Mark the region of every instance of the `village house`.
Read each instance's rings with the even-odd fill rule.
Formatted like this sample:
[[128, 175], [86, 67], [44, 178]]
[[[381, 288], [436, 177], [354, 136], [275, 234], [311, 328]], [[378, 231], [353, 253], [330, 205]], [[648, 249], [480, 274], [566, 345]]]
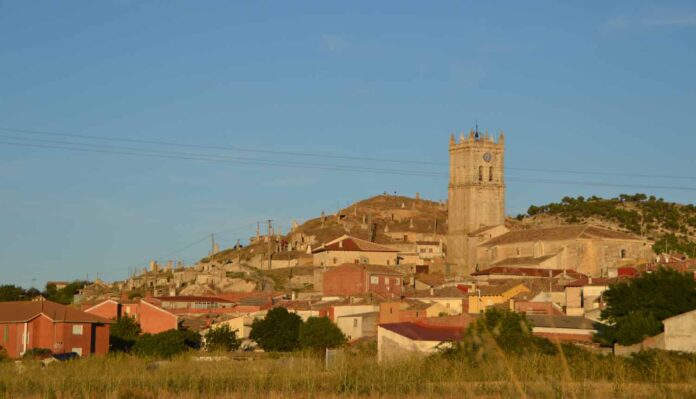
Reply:
[[113, 321], [90, 314], [71, 307], [48, 301], [26, 301], [22, 302], [8, 302], [0, 303], [0, 346], [4, 347], [11, 358], [18, 358], [31, 349], [48, 349], [54, 353], [61, 353], [74, 352], [81, 356], [96, 355], [105, 355], [109, 350], [109, 333], [110, 325]]
[[118, 320], [123, 317], [132, 317], [139, 325], [143, 333], [156, 334], [165, 331], [178, 328], [181, 321], [177, 315], [151, 302], [153, 299], [128, 300], [119, 300], [109, 299], [96, 304], [85, 309], [85, 312], [91, 314], [107, 319], [114, 320]]
[[598, 319], [600, 311], [603, 307], [602, 294], [608, 289], [610, 284], [619, 281], [616, 279], [605, 279], [588, 277], [580, 279], [565, 286], [565, 313], [570, 316], [584, 316]]
[[444, 252], [443, 243], [439, 241], [416, 241], [415, 245], [416, 247], [416, 252], [421, 259], [431, 259], [444, 256]]
[[384, 296], [397, 296], [401, 295], [403, 286], [403, 275], [399, 272], [393, 269], [378, 265], [347, 263], [327, 270], [323, 276], [323, 294], [326, 296], [353, 296], [367, 294], [378, 294]]
[[500, 304], [506, 303], [521, 293], [530, 293], [531, 291], [524, 283], [514, 283], [492, 286], [475, 286], [469, 291], [468, 306], [468, 313], [473, 314], [477, 314], [482, 312], [487, 308]]
[[618, 355], [626, 355], [643, 350], [656, 349], [685, 352], [690, 353], [696, 353], [696, 310], [692, 310], [669, 318], [662, 321], [664, 328], [664, 332], [652, 337], [647, 338], [643, 342], [629, 346], [623, 346], [616, 344], [614, 348], [614, 353]]
[[379, 312], [377, 311], [346, 315], [337, 317], [335, 322], [339, 329], [342, 331], [349, 341], [354, 341], [366, 337], [375, 337], [377, 334], [377, 329], [379, 318]]
[[313, 261], [315, 266], [335, 266], [347, 263], [353, 263], [392, 266], [396, 265], [399, 251], [387, 246], [345, 235], [320, 246], [312, 251], [314, 260]]
[[533, 327], [532, 331], [535, 336], [547, 338], [555, 342], [561, 342], [590, 344], [593, 342], [593, 336], [597, 333], [596, 322], [580, 316], [548, 315], [528, 314], [527, 317]]
[[377, 339], [378, 349], [378, 362], [393, 360], [418, 354], [422, 355], [426, 355], [434, 353], [440, 348], [445, 348], [449, 343], [461, 340], [464, 334], [465, 326], [436, 326], [417, 323], [406, 322], [404, 323], [380, 324], [378, 327]]

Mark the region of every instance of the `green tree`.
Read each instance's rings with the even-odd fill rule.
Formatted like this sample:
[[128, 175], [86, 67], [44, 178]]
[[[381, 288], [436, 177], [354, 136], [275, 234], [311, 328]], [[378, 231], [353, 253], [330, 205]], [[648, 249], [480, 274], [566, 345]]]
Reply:
[[134, 318], [128, 316], [124, 316], [111, 326], [110, 331], [110, 342], [111, 350], [114, 351], [129, 352], [136, 342], [141, 332], [140, 326], [137, 323]]
[[12, 285], [0, 285], [0, 302], [14, 301], [18, 301], [27, 299], [25, 290], [23, 288]]
[[45, 289], [44, 296], [49, 300], [66, 305], [73, 303], [74, 297], [78, 292], [80, 290], [90, 283], [87, 281], [75, 281], [70, 283], [61, 289], [57, 289], [54, 284], [47, 284]]
[[233, 351], [239, 349], [240, 343], [236, 336], [236, 331], [230, 329], [229, 325], [223, 325], [213, 329], [214, 328], [209, 329], [205, 336], [205, 346], [207, 351]]
[[[132, 352], [140, 356], [166, 358], [170, 358], [191, 349], [196, 349], [200, 348], [200, 335], [194, 332], [187, 330], [170, 330], [155, 334], [144, 334], [139, 337], [133, 347]], [[194, 338], [198, 335], [198, 339]]]
[[264, 350], [269, 351], [287, 352], [295, 350], [299, 348], [299, 331], [302, 321], [298, 315], [290, 313], [285, 308], [280, 307], [270, 310], [264, 319], [257, 319], [252, 324], [252, 330], [250, 334], [250, 338], [258, 343]]
[[657, 272], [642, 275], [641, 277], [613, 285], [603, 295], [607, 304], [606, 308], [602, 310], [601, 317], [606, 324], [599, 329], [596, 340], [605, 344], [612, 344], [616, 342], [623, 345], [629, 345], [641, 342], [644, 338], [655, 335], [663, 330], [662, 321], [670, 317], [696, 309], [696, 282], [692, 275], [669, 269], [660, 268]]
[[326, 317], [310, 317], [307, 321], [300, 326], [299, 333], [299, 342], [302, 348], [310, 349], [318, 351], [322, 351], [328, 348], [335, 348], [344, 345], [347, 341], [346, 337], [336, 325], [331, 320]]

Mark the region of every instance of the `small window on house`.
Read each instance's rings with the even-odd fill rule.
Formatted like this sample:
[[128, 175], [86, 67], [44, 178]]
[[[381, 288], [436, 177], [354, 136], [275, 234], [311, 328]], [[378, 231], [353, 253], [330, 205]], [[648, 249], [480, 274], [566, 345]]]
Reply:
[[479, 181], [482, 182], [483, 180], [483, 166], [479, 166]]
[[358, 319], [356, 318], [357, 319], [353, 319], [353, 327], [357, 327], [358, 325]]
[[333, 260], [333, 264], [336, 264], [337, 262], [337, 258], [334, 257]]
[[621, 249], [620, 254], [621, 259], [623, 259], [627, 257], [627, 253], [626, 249]]
[[72, 328], [72, 334], [75, 335], [83, 335], [83, 326], [81, 325], [73, 325]]
[[493, 167], [490, 167], [489, 170], [489, 181], [493, 181]]
[[379, 277], [377, 276], [371, 276], [370, 278], [370, 282], [372, 285], [376, 285], [379, 284]]

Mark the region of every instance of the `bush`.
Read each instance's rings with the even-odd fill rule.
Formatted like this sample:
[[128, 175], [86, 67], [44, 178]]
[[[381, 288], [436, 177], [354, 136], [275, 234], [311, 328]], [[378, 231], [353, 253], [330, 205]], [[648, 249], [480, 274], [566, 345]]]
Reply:
[[228, 325], [223, 325], [214, 329], [212, 328], [207, 332], [205, 336], [206, 350], [211, 351], [233, 351], [239, 349], [240, 343], [236, 336], [236, 332], [230, 329]]
[[347, 341], [346, 337], [336, 325], [326, 317], [310, 317], [307, 321], [300, 326], [299, 333], [299, 341], [302, 348], [318, 351], [323, 351], [328, 348], [335, 348], [344, 345]]
[[550, 355], [555, 355], [557, 351], [556, 347], [547, 339], [533, 336], [532, 327], [525, 315], [507, 310], [492, 308], [487, 310], [473, 323], [466, 330], [463, 338], [460, 342], [456, 342], [450, 347], [443, 348], [441, 352], [447, 356], [454, 357], [465, 357], [472, 361], [484, 358], [488, 353], [501, 352], [508, 354], [536, 353]]
[[111, 326], [110, 331], [110, 348], [112, 351], [123, 352], [129, 352], [136, 342], [141, 332], [140, 326], [137, 323], [133, 317], [124, 316]]
[[[182, 353], [190, 349], [196, 349], [200, 348], [200, 335], [194, 332], [186, 330], [169, 330], [156, 334], [145, 334], [139, 337], [132, 348], [133, 353], [140, 356], [165, 358], [169, 358]], [[194, 333], [199, 338], [195, 339]]]
[[46, 357], [51, 354], [52, 354], [52, 350], [45, 348], [31, 348], [33, 349], [29, 349], [23, 354], [22, 358], [29, 359], [45, 358]]
[[270, 310], [264, 319], [257, 319], [252, 324], [252, 330], [250, 334], [250, 338], [258, 343], [263, 350], [267, 351], [273, 351], [286, 352], [295, 350], [300, 347], [299, 340], [299, 331], [302, 321], [298, 315], [289, 313], [285, 308], [280, 307]]

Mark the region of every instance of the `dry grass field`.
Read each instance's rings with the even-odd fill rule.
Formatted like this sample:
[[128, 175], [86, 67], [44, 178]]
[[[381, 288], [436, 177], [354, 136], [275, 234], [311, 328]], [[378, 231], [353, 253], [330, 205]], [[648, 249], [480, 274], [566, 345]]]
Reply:
[[290, 356], [268, 356], [249, 360], [227, 357], [200, 359], [192, 355], [179, 357], [169, 361], [156, 361], [124, 355], [114, 355], [103, 358], [89, 358], [43, 366], [39, 361], [11, 362], [0, 363], [0, 398], [259, 398], [525, 398], [683, 398], [696, 397], [696, 363], [694, 359], [660, 353], [638, 359], [624, 359], [607, 356], [581, 356], [571, 359], [561, 356], [536, 355], [488, 358], [480, 361], [452, 360], [437, 356], [429, 358], [414, 358], [380, 365], [369, 355], [349, 355], [326, 369], [321, 358], [307, 354], [294, 354]]

